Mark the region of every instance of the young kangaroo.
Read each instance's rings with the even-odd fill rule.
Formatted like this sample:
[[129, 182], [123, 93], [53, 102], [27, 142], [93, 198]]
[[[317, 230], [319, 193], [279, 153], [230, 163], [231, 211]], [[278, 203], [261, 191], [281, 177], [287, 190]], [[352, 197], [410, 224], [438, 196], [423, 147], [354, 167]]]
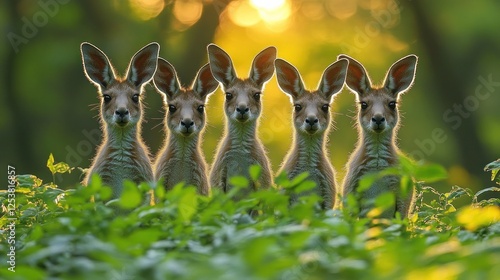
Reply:
[[263, 146], [257, 135], [258, 119], [262, 110], [261, 96], [265, 83], [274, 75], [274, 61], [276, 57], [276, 51], [275, 47], [269, 47], [260, 52], [253, 60], [249, 78], [245, 79], [238, 78], [229, 55], [216, 45], [212, 44], [207, 47], [211, 71], [216, 80], [219, 81], [225, 94], [225, 101], [224, 105], [226, 120], [225, 132], [216, 154], [210, 173], [210, 182], [212, 187], [217, 187], [228, 193], [232, 187], [229, 182], [230, 178], [237, 175], [249, 177], [248, 170], [251, 165], [258, 165], [263, 169], [258, 184], [251, 186], [254, 191], [257, 187], [270, 187], [272, 183], [272, 174], [269, 161], [267, 157]]
[[[413, 85], [417, 62], [417, 56], [413, 55], [406, 56], [393, 64], [386, 75], [383, 86], [373, 86], [365, 69], [359, 62], [345, 55], [339, 55], [339, 59], [348, 59], [349, 63], [346, 83], [349, 89], [356, 94], [359, 105], [358, 110], [358, 125], [359, 137], [357, 147], [349, 160], [347, 167], [347, 173], [343, 185], [343, 196], [346, 197], [350, 193], [355, 192], [361, 177], [367, 173], [379, 171], [398, 164], [398, 156], [400, 152], [396, 145], [396, 135], [398, 127], [398, 110], [397, 106], [400, 95], [409, 89]], [[405, 195], [401, 193], [399, 176], [386, 176], [377, 181], [367, 190], [361, 194], [362, 202], [372, 200], [384, 192], [393, 192], [396, 198], [394, 209], [389, 209], [382, 213], [382, 217], [394, 217], [396, 211], [401, 213], [402, 217], [407, 217], [412, 210], [415, 191], [410, 189]], [[361, 206], [361, 214], [364, 215], [369, 208], [366, 204]]]
[[137, 183], [145, 181], [153, 182], [154, 178], [148, 149], [141, 138], [142, 102], [144, 85], [152, 79], [156, 70], [159, 47], [158, 43], [152, 43], [139, 50], [131, 59], [125, 78], [117, 77], [112, 65], [106, 55], [96, 47], [88, 43], [82, 43], [81, 51], [85, 75], [97, 88], [101, 100], [100, 105], [100, 118], [103, 134], [103, 141], [83, 182], [88, 185], [94, 172], [100, 175], [103, 183], [112, 187], [113, 193], [112, 197], [117, 198], [121, 194], [123, 180], [127, 179]]
[[[309, 179], [314, 181], [316, 185], [314, 192], [322, 198], [322, 209], [333, 209], [336, 193], [334, 170], [328, 158], [328, 153], [326, 147], [326, 136], [329, 130], [331, 120], [330, 111], [330, 105], [333, 100], [333, 96], [341, 90], [345, 81], [348, 63], [347, 59], [341, 59], [327, 67], [324, 71], [317, 90], [311, 91], [305, 89], [304, 84], [297, 69], [286, 61], [278, 58], [275, 63], [277, 78], [280, 89], [290, 96], [294, 109], [293, 115], [294, 135], [291, 149], [285, 158], [279, 173], [285, 171], [290, 179], [304, 172], [309, 172]], [[292, 197], [292, 202], [298, 198]]]
[[208, 64], [204, 65], [197, 74], [191, 87], [187, 88], [181, 87], [174, 67], [161, 57], [158, 61], [158, 68], [154, 78], [154, 83], [157, 90], [164, 95], [165, 106], [168, 111], [166, 115], [166, 142], [164, 147], [159, 153], [154, 165], [155, 180], [164, 179], [164, 185], [167, 190], [171, 189], [178, 183], [183, 182], [197, 187], [200, 194], [209, 195], [209, 186], [207, 176], [207, 165], [200, 146], [201, 134], [206, 122], [205, 107], [208, 95], [215, 91], [219, 83], [213, 78]]

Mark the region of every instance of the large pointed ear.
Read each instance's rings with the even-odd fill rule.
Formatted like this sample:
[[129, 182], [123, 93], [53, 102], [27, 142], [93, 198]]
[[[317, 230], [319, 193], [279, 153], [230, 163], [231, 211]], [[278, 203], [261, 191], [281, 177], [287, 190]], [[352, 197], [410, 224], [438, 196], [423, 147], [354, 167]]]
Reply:
[[157, 66], [157, 62], [160, 48], [158, 43], [151, 43], [140, 50], [133, 56], [130, 62], [129, 67], [127, 73], [127, 80], [137, 87], [141, 87], [143, 85], [148, 83], [153, 77], [155, 73]]
[[222, 83], [224, 87], [227, 87], [237, 76], [230, 57], [227, 53], [215, 44], [210, 44], [207, 48], [210, 67], [213, 76], [218, 82]]
[[218, 85], [218, 81], [214, 78], [211, 72], [209, 64], [206, 64], [202, 67], [201, 67], [196, 76], [193, 83], [192, 88], [201, 98], [206, 100], [206, 97], [217, 89]]
[[277, 81], [278, 81], [279, 88], [293, 99], [298, 97], [303, 94], [304, 90], [304, 84], [300, 75], [297, 69], [292, 65], [286, 61], [282, 59], [276, 59], [274, 63], [275, 64]]
[[274, 62], [276, 58], [277, 52], [275, 47], [272, 46], [265, 49], [258, 54], [256, 56], [253, 61], [252, 66], [250, 73], [250, 79], [254, 81], [258, 85], [261, 89], [267, 81], [270, 80], [274, 73]]
[[115, 78], [114, 70], [109, 60], [105, 54], [100, 50], [96, 47], [89, 43], [85, 42], [81, 44], [81, 52], [83, 64], [84, 72], [89, 81], [94, 84], [101, 90], [107, 87]]
[[329, 100], [331, 100], [332, 96], [337, 93], [342, 89], [346, 79], [347, 69], [349, 63], [347, 59], [341, 59], [328, 66], [324, 71], [321, 79], [319, 85], [318, 90]]
[[347, 73], [346, 78], [346, 84], [351, 91], [360, 95], [366, 94], [371, 88], [371, 82], [369, 77], [363, 65], [354, 59], [346, 55], [342, 54], [338, 56], [338, 59], [346, 59], [349, 61]]
[[384, 87], [396, 96], [399, 94], [404, 92], [409, 89], [412, 85], [414, 81], [417, 63], [418, 59], [416, 55], [409, 55], [394, 63], [390, 68], [385, 78]]
[[167, 99], [172, 97], [179, 92], [180, 88], [180, 84], [178, 80], [176, 72], [173, 66], [167, 61], [162, 58], [158, 58], [158, 64], [156, 72], [154, 76], [153, 82], [157, 91], [165, 95]]

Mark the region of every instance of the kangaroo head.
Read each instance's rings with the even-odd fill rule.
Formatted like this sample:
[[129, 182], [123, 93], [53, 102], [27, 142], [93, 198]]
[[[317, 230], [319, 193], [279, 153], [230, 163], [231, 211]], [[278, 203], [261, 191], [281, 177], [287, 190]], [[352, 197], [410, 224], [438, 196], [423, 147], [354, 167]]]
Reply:
[[252, 65], [249, 78], [245, 79], [238, 78], [231, 59], [227, 53], [214, 44], [210, 44], [207, 49], [210, 63], [210, 68], [213, 75], [216, 80], [221, 83], [223, 91], [225, 92], [225, 102], [224, 107], [226, 115], [230, 121], [242, 123], [256, 121], [260, 115], [262, 110], [261, 95], [265, 84], [272, 76], [274, 72], [273, 62], [276, 58], [276, 48], [269, 47], [260, 52], [254, 59]]
[[108, 125], [120, 127], [124, 127], [136, 125], [140, 120], [142, 116], [142, 109], [141, 100], [143, 93], [143, 88], [153, 77], [156, 70], [159, 47], [158, 43], [152, 43], [139, 50], [132, 58], [128, 66], [127, 75], [123, 78], [116, 76], [114, 69], [106, 55], [96, 47], [89, 43], [82, 43], [81, 47], [81, 51], [85, 75], [91, 83], [95, 84], [98, 89], [101, 99], [100, 113], [103, 121]]
[[399, 117], [397, 106], [400, 95], [409, 89], [413, 85], [417, 62], [417, 56], [411, 55], [405, 57], [399, 60], [392, 65], [387, 73], [382, 86], [373, 86], [368, 75], [363, 65], [354, 59], [345, 55], [339, 55], [338, 59], [348, 59], [349, 63], [346, 83], [349, 89], [356, 94], [359, 105], [358, 112], [358, 119], [363, 131], [376, 134], [391, 131], [397, 126]]
[[294, 107], [293, 118], [295, 128], [299, 133], [314, 134], [322, 134], [329, 126], [331, 120], [330, 111], [330, 105], [333, 100], [333, 96], [341, 90], [344, 84], [346, 75], [348, 62], [346, 59], [342, 59], [332, 64], [325, 69], [317, 89], [313, 91], [306, 90], [299, 72], [294, 66], [282, 59], [277, 59], [275, 62], [278, 84], [282, 91], [289, 96]]
[[215, 91], [218, 86], [217, 82], [213, 77], [208, 64], [204, 65], [198, 72], [190, 88], [185, 88], [181, 87], [174, 67], [164, 59], [159, 58], [157, 71], [154, 77], [154, 83], [157, 91], [163, 94], [165, 103], [168, 111], [166, 115], [166, 123], [169, 130], [173, 133], [187, 137], [198, 134], [204, 127], [206, 121], [205, 108], [208, 95]]

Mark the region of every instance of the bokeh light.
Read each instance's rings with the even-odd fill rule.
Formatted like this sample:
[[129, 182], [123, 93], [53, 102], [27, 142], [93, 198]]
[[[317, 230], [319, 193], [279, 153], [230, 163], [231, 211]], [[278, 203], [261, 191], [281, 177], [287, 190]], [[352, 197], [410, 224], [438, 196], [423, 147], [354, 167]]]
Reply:
[[174, 3], [173, 13], [176, 19], [182, 24], [188, 27], [194, 25], [201, 17], [203, 9], [203, 5], [200, 1], [190, 0], [185, 1], [185, 0], [180, 1], [178, 0]]
[[232, 22], [240, 26], [245, 27], [249, 27], [255, 25], [260, 22], [260, 18], [259, 13], [248, 1], [233, 1], [227, 6], [228, 11], [228, 15]]
[[165, 6], [165, 1], [163, 0], [130, 0], [130, 4], [133, 12], [139, 19], [146, 21], [156, 17], [161, 13]]

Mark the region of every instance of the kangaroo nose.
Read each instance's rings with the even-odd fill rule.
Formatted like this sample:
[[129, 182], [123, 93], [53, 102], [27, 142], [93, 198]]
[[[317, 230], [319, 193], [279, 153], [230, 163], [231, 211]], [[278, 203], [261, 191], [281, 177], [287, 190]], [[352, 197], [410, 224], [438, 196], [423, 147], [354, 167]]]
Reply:
[[249, 110], [250, 109], [246, 106], [248, 105], [240, 104], [236, 109], [237, 112], [241, 114], [244, 114], [248, 112]]
[[317, 121], [319, 121], [317, 117], [313, 116], [308, 116], [305, 121], [308, 124], [312, 126], [313, 125], [317, 123], [319, 122]]
[[119, 108], [119, 109], [115, 111], [115, 114], [121, 117], [122, 118], [130, 113], [129, 112], [126, 108]]
[[385, 121], [385, 118], [383, 116], [377, 115], [372, 118], [372, 122], [374, 122], [378, 125], [379, 125]]
[[194, 125], [194, 121], [191, 119], [185, 119], [181, 121], [181, 125], [187, 128], [189, 128]]

